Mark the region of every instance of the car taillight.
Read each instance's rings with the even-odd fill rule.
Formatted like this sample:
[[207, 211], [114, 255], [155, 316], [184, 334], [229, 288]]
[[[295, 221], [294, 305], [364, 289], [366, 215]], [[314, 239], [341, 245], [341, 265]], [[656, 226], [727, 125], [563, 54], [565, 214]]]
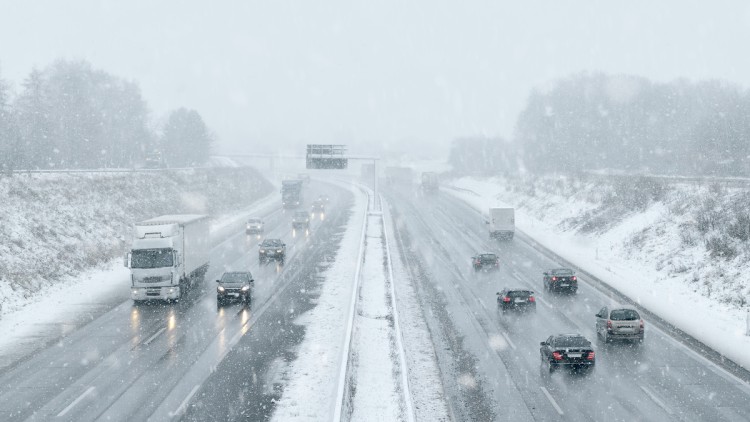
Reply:
[[552, 281], [556, 281], [558, 279], [556, 277], [552, 277]]
[[607, 322], [607, 328], [608, 330], [612, 330], [612, 322], [613, 321], [609, 320]]
[[640, 323], [640, 331], [644, 331], [644, 322], [641, 318]]
[[475, 264], [481, 264], [481, 260], [477, 259], [475, 262]]
[[535, 297], [531, 296], [530, 296], [528, 300], [530, 301], [528, 302], [535, 302]]
[[511, 301], [511, 298], [507, 296], [505, 297], [503, 297], [503, 302], [507, 303]]
[[562, 360], [562, 356], [561, 353], [557, 352], [553, 352], [552, 355], [554, 360]]
[[596, 352], [592, 351], [588, 353], [587, 360], [593, 361], [595, 358], [595, 353]]
[[575, 277], [574, 275], [572, 278], [572, 281], [576, 281], [577, 279], [576, 275]]

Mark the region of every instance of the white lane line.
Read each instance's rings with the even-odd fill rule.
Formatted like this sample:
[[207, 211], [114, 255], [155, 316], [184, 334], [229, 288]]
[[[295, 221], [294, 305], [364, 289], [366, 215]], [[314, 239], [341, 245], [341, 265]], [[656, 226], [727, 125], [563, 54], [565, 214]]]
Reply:
[[144, 344], [142, 345], [148, 345], [157, 337], [165, 331], [167, 327], [163, 327], [142, 343]]
[[553, 406], [559, 415], [564, 415], [563, 411], [548, 391], [544, 386], [541, 386], [540, 388], [549, 401]]
[[538, 301], [544, 305], [550, 308], [552, 308], [552, 305], [547, 302], [542, 298], [538, 296], [536, 297], [537, 301]]
[[672, 415], [673, 413], [671, 409], [652, 392], [646, 387], [642, 385], [640, 387], [644, 392], [652, 400], [663, 409], [664, 409], [667, 414]]
[[196, 393], [200, 387], [200, 384], [196, 384], [180, 405], [174, 412], [171, 412], [169, 416], [172, 417], [180, 415], [186, 411], [186, 408], [189, 402]]
[[515, 345], [507, 334], [506, 332], [502, 332], [502, 334], [503, 336], [511, 347], [511, 348], [515, 350], [516, 348], [516, 346]]
[[72, 402], [64, 409], [59, 413], [58, 412], [57, 417], [61, 417], [68, 413], [71, 409], [75, 406], [87, 396], [92, 393], [95, 389], [95, 387], [91, 386], [82, 394]]

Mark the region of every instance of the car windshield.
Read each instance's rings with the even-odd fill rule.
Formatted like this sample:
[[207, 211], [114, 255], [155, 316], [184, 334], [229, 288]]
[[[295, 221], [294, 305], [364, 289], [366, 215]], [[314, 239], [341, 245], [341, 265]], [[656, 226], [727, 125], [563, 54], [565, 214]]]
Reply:
[[583, 337], [559, 337], [554, 340], [553, 345], [555, 347], [586, 347], [590, 346], [590, 342]]
[[295, 213], [295, 218], [299, 218], [303, 219], [308, 217], [308, 214], [304, 212], [299, 212]]
[[260, 224], [261, 222], [261, 220], [255, 219], [250, 219], [252, 220], [248, 220], [248, 224]]
[[610, 319], [617, 321], [629, 321], [641, 319], [639, 315], [635, 310], [627, 309], [618, 309], [616, 310], [612, 310], [610, 314]]
[[507, 294], [508, 297], [514, 298], [519, 297], [519, 298], [524, 297], [528, 297], [534, 294], [530, 291], [522, 290], [517, 290], [515, 291], [509, 291]]
[[480, 256], [480, 259], [484, 261], [495, 261], [497, 258], [497, 256], [493, 254], [484, 254]]
[[133, 250], [131, 254], [131, 268], [137, 268], [141, 269], [169, 267], [173, 266], [173, 255], [171, 249], [141, 249], [137, 250]]
[[248, 282], [250, 278], [249, 273], [241, 272], [237, 272], [235, 273], [224, 273], [221, 279], [221, 283], [243, 283]]
[[268, 239], [263, 241], [261, 246], [264, 247], [278, 247], [282, 245], [282, 241], [275, 239]]

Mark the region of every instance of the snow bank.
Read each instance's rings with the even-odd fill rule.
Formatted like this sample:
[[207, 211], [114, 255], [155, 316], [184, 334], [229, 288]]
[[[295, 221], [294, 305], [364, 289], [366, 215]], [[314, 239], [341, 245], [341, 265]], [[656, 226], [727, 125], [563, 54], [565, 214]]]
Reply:
[[711, 202], [711, 211], [718, 215], [729, 215], [728, 206], [740, 192], [721, 189], [714, 186], [679, 185], [658, 188], [631, 203], [617, 198], [617, 186], [607, 186], [568, 179], [544, 179], [522, 180], [461, 178], [456, 180], [443, 190], [467, 202], [484, 214], [492, 206], [512, 206], [516, 208], [516, 227], [545, 247], [595, 276], [659, 316], [745, 368], [750, 369], [750, 338], [745, 334], [750, 288], [744, 276], [750, 269], [746, 250], [741, 249], [741, 242], [731, 243], [738, 249], [730, 256], [719, 256], [707, 240], [720, 235], [723, 229], [712, 219], [708, 228], [701, 227], [701, 213], [705, 212], [705, 201]]
[[0, 178], [0, 197], [4, 198], [0, 205], [0, 302], [3, 314], [14, 311], [32, 302], [41, 295], [51, 294], [46, 290], [57, 284], [75, 284], [83, 272], [110, 268], [112, 260], [121, 257], [130, 240], [133, 223], [142, 219], [168, 213], [205, 213], [211, 215], [220, 215], [243, 209], [271, 191], [271, 185], [254, 170], [246, 168], [218, 169], [139, 173], [19, 174]]

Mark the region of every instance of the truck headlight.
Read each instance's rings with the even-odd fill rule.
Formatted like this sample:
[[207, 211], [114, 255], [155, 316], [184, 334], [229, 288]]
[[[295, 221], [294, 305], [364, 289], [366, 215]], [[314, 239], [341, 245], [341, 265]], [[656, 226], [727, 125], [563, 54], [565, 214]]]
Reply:
[[139, 290], [137, 289], [132, 289], [132, 291], [131, 291], [133, 295], [137, 295], [139, 292]]
[[281, 253], [282, 251], [283, 250], [279, 249], [275, 251], [278, 253]]
[[222, 292], [226, 291], [224, 290], [226, 289], [222, 286], [218, 286], [217, 289], [217, 291]]
[[250, 286], [248, 285], [246, 285], [242, 287], [241, 290], [244, 291], [248, 291], [250, 288]]

